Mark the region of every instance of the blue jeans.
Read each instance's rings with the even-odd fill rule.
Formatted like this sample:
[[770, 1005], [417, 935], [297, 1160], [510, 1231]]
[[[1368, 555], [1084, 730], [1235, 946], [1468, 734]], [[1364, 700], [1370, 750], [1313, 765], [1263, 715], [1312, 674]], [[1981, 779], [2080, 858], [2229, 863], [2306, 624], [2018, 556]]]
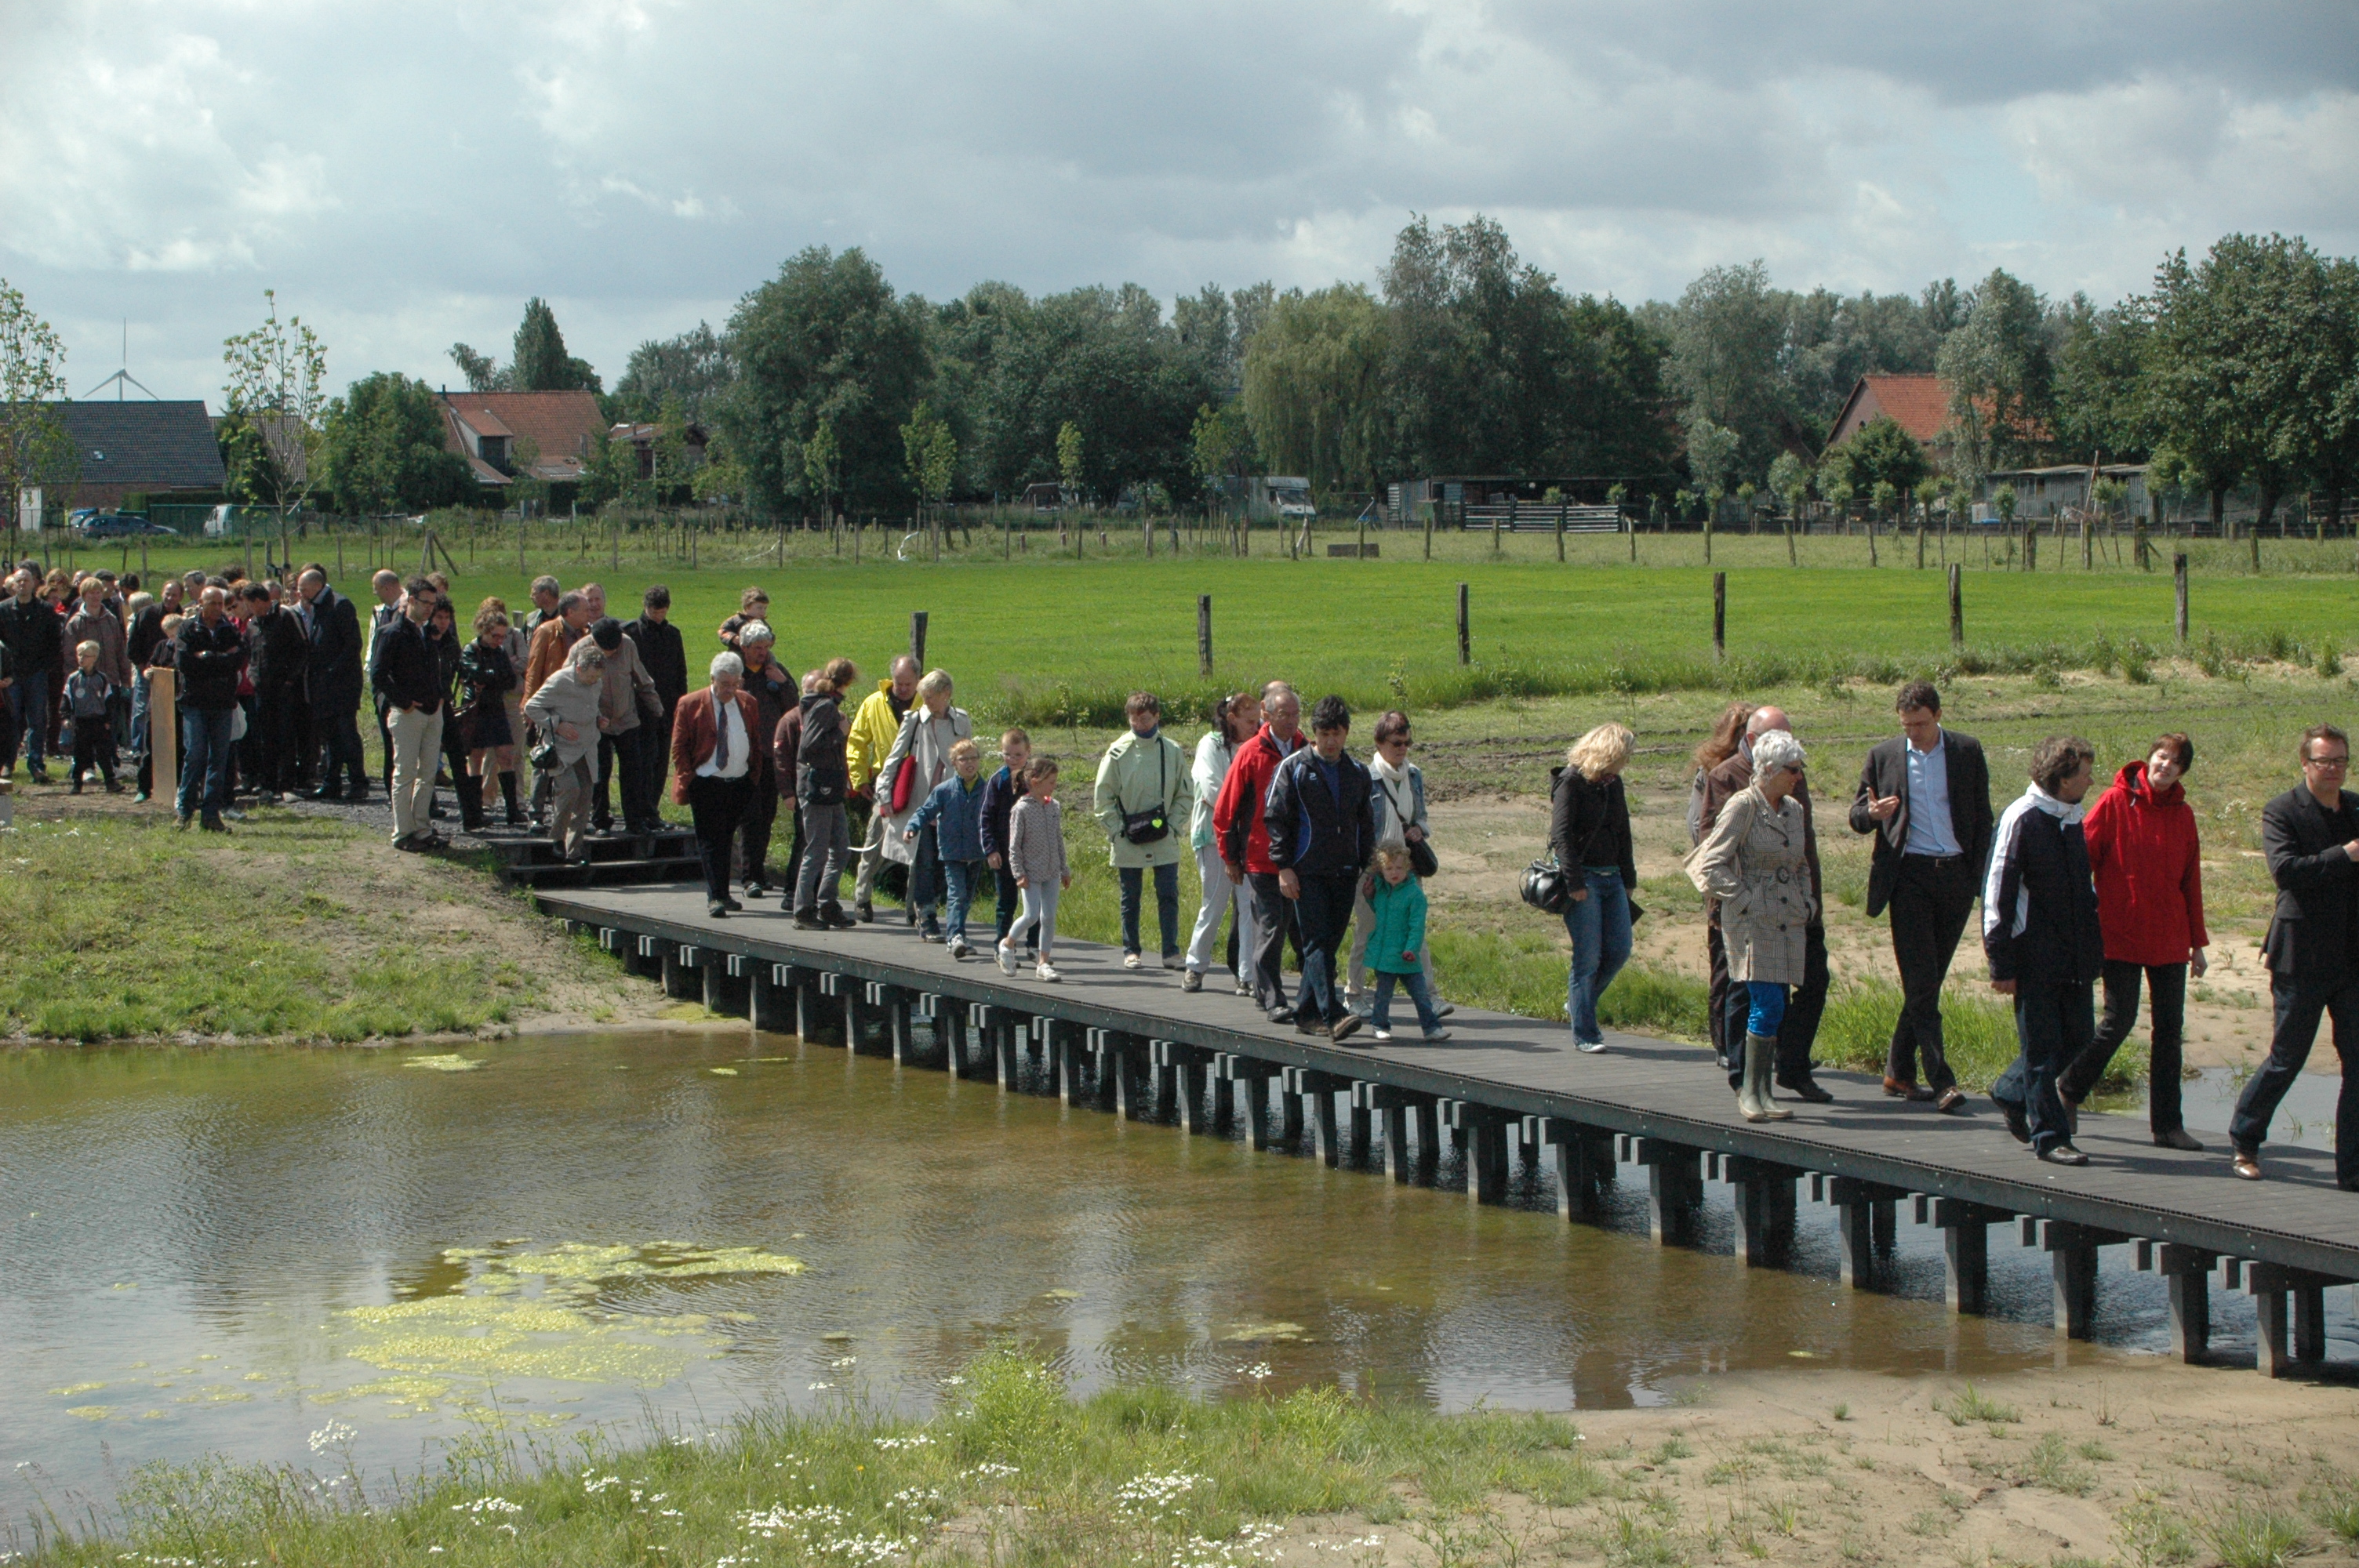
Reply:
[[15, 698], [16, 718], [21, 740], [22, 752], [29, 773], [42, 770], [47, 752], [49, 696], [48, 672], [38, 672], [28, 675], [19, 672], [10, 689]]
[[144, 671], [135, 677], [131, 688], [132, 696], [128, 750], [133, 756], [145, 756], [148, 751], [148, 680]]
[[228, 772], [233, 747], [231, 732], [235, 709], [228, 708], [213, 711], [186, 708], [180, 714], [182, 758], [177, 812], [183, 819], [200, 813], [207, 825], [217, 825], [226, 799]]
[[962, 939], [965, 935], [968, 913], [975, 882], [990, 873], [986, 860], [942, 860], [940, 865], [947, 882], [946, 934], [951, 939]]
[[1430, 1035], [1440, 1028], [1440, 1020], [1434, 1010], [1430, 991], [1421, 970], [1403, 973], [1377, 969], [1375, 974], [1371, 1022], [1374, 1030], [1383, 1033], [1390, 1029], [1390, 1001], [1396, 984], [1406, 989], [1415, 1008], [1421, 1029]]
[[1568, 983], [1568, 1002], [1572, 1032], [1577, 1043], [1602, 1044], [1603, 1036], [1597, 1015], [1598, 1001], [1632, 954], [1632, 931], [1627, 893], [1618, 870], [1582, 869], [1588, 897], [1568, 904], [1563, 917], [1573, 948]]
[[1301, 974], [1294, 1014], [1299, 1023], [1337, 1022], [1347, 1014], [1335, 981], [1342, 944], [1353, 910], [1358, 873], [1300, 875], [1294, 910], [1299, 932]]
[[1750, 981], [1746, 983], [1748, 996], [1747, 1033], [1776, 1038], [1787, 1010], [1788, 988], [1780, 982]]
[[[1178, 907], [1179, 868], [1176, 863], [1157, 866], [1153, 869], [1158, 921], [1162, 941], [1162, 955], [1167, 957], [1177, 957], [1180, 951]], [[1141, 953], [1140, 917], [1145, 868], [1118, 868], [1122, 946], [1125, 954]]]

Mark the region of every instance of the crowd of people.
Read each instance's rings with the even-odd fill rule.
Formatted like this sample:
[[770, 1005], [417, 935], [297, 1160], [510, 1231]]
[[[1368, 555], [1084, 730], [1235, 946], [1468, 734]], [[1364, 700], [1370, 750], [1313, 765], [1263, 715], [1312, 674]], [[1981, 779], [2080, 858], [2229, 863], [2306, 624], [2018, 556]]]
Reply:
[[[177, 822], [226, 833], [239, 797], [364, 800], [370, 785], [356, 717], [365, 693], [378, 725], [397, 848], [431, 850], [446, 780], [466, 831], [500, 827], [547, 834], [562, 858], [585, 860], [590, 834], [658, 832], [665, 785], [692, 820], [712, 918], [774, 893], [800, 930], [873, 923], [879, 881], [891, 877], [919, 937], [1052, 983], [1060, 894], [1071, 884], [1058, 762], [1006, 729], [993, 768], [948, 673], [900, 655], [871, 689], [842, 656], [795, 677], [777, 662], [766, 595], [746, 589], [696, 691], [666, 589], [650, 587], [631, 622], [609, 616], [603, 589], [538, 578], [522, 617], [487, 597], [461, 622], [447, 579], [375, 572], [366, 622], [316, 562], [266, 582], [192, 572], [146, 592], [136, 577], [43, 570], [27, 561], [0, 584], [0, 775], [70, 756], [70, 787], [119, 789], [123, 757], [136, 759], [138, 798], [152, 794], [151, 672], [173, 670], [179, 739]], [[2095, 748], [2070, 734], [2038, 742], [2023, 794], [1997, 814], [1983, 747], [1943, 723], [1940, 692], [1920, 680], [1897, 693], [1897, 733], [1867, 754], [1846, 818], [1872, 845], [1864, 912], [1886, 916], [1902, 1000], [1883, 1065], [1884, 1094], [1951, 1113], [1967, 1105], [1944, 1046], [1941, 990], [1977, 903], [1991, 983], [2013, 1002], [2020, 1053], [1990, 1091], [2011, 1132], [2045, 1162], [2078, 1165], [2077, 1113], [2147, 1008], [2154, 1142], [2193, 1152], [2180, 1098], [2187, 981], [2206, 972], [2199, 829], [2182, 785], [2195, 752], [2187, 734], [2164, 732], [2093, 800]], [[1182, 991], [1200, 992], [1217, 957], [1270, 1020], [1334, 1042], [1391, 1039], [1394, 992], [1406, 990], [1424, 1040], [1446, 1040], [1420, 882], [1438, 869], [1408, 715], [1381, 714], [1364, 761], [1349, 748], [1353, 714], [1339, 696], [1311, 705], [1280, 680], [1222, 697], [1191, 751], [1168, 733], [1158, 697], [1133, 693], [1125, 730], [1098, 759], [1089, 799], [1119, 889], [1123, 967], [1178, 971]], [[1686, 871], [1706, 900], [1712, 1044], [1746, 1120], [1788, 1118], [1777, 1097], [1825, 1103], [1811, 1061], [1829, 985], [1822, 880], [1804, 745], [1777, 706], [1733, 703], [1695, 753]], [[2229, 1132], [2234, 1172], [2253, 1180], [2272, 1118], [2330, 1014], [2344, 1070], [2337, 1128], [2337, 1182], [2359, 1191], [2359, 797], [2345, 790], [2349, 740], [2324, 723], [2300, 740], [2301, 784], [2267, 804], [2262, 837], [2278, 900], [2265, 944], [2276, 1017], [2269, 1059], [2246, 1086]], [[1565, 1015], [1579, 1050], [1605, 1050], [1599, 1003], [1632, 953], [1636, 870], [1624, 774], [1635, 737], [1613, 722], [1582, 735], [1552, 778], [1549, 844], [1571, 951]], [[1194, 858], [1202, 896], [1191, 916], [1180, 908], [1180, 859]], [[772, 872], [770, 841], [782, 813], [790, 833], [782, 872]], [[1151, 883], [1158, 948], [1147, 957], [1143, 917]], [[987, 887], [996, 913], [986, 935], [974, 913]]]

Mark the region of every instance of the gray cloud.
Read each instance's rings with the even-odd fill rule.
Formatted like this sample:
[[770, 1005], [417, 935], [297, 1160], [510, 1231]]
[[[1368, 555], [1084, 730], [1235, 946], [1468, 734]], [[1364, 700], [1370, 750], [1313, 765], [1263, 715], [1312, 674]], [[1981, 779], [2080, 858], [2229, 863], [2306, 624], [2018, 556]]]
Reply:
[[1371, 278], [1408, 213], [1499, 215], [1527, 254], [1580, 288], [1670, 296], [1705, 264], [1763, 254], [1785, 283], [1897, 288], [2005, 262], [2049, 289], [2138, 287], [2166, 246], [2201, 246], [2227, 227], [2295, 228], [2345, 252], [2359, 230], [2359, 48], [2347, 5], [1993, 5], [1931, 14], [1842, 0], [1789, 7], [1486, 0], [1303, 0], [1290, 6], [948, 0], [898, 6], [723, 0], [589, 0], [429, 9], [359, 0], [0, 0], [0, 269], [70, 334], [79, 387], [112, 368], [118, 319], [132, 319], [134, 370], [165, 394], [214, 395], [219, 339], [254, 319], [266, 285], [326, 332], [337, 377], [388, 367], [446, 380], [452, 339], [503, 348], [527, 295], [549, 297], [574, 348], [613, 378], [635, 341], [713, 319], [804, 244], [865, 245], [899, 286], [940, 298], [989, 276], [1040, 290], [1133, 278], [1168, 295], [1201, 284]]

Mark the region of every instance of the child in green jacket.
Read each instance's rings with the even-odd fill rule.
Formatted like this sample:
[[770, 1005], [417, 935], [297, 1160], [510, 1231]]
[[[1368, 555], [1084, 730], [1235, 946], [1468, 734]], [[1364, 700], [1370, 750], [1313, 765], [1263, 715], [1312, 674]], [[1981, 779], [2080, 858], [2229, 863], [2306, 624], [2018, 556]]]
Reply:
[[1377, 850], [1374, 883], [1370, 897], [1372, 914], [1365, 959], [1375, 977], [1371, 1020], [1373, 1043], [1382, 1044], [1392, 1039], [1389, 1018], [1391, 998], [1396, 983], [1405, 988], [1416, 1008], [1425, 1042], [1440, 1042], [1451, 1037], [1440, 1022], [1425, 979], [1419, 955], [1424, 944], [1427, 900], [1411, 870], [1408, 847], [1395, 842]]

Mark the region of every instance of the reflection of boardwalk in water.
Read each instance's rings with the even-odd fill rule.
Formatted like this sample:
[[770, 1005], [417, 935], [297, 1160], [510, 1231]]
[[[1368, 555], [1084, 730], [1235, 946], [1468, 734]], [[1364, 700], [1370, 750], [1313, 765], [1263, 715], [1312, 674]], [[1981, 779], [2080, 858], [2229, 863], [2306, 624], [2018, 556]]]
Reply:
[[2359, 1196], [2336, 1190], [2329, 1153], [2273, 1144], [2265, 1184], [2236, 1181], [2222, 1150], [2194, 1155], [2154, 1148], [2134, 1118], [2087, 1117], [2078, 1141], [2093, 1162], [2079, 1171], [2038, 1163], [1992, 1113], [1953, 1118], [1885, 1098], [1875, 1081], [1828, 1074], [1838, 1100], [1773, 1125], [1741, 1122], [1723, 1079], [1692, 1048], [1617, 1034], [1603, 1056], [1576, 1054], [1562, 1030], [1528, 1019], [1460, 1009], [1449, 1044], [1340, 1047], [1266, 1022], [1249, 1000], [1212, 989], [1188, 995], [1168, 973], [1126, 973], [1111, 947], [1060, 942], [1061, 984], [1007, 979], [982, 959], [959, 962], [894, 920], [839, 934], [798, 932], [775, 911], [711, 921], [701, 888], [675, 885], [543, 892], [543, 910], [584, 927], [670, 991], [774, 1029], [1024, 1087], [1027, 1083], [1128, 1117], [1175, 1120], [1189, 1132], [1241, 1130], [1257, 1148], [1300, 1132], [1330, 1163], [1379, 1166], [1400, 1183], [1432, 1183], [1447, 1139], [1477, 1202], [1506, 1201], [1515, 1172], [1551, 1181], [1568, 1218], [1593, 1213], [1622, 1165], [1646, 1167], [1652, 1232], [1669, 1245], [1696, 1242], [1706, 1181], [1727, 1181], [1736, 1195], [1735, 1250], [1750, 1263], [1777, 1264], [1790, 1253], [1796, 1206], [1803, 1195], [1834, 1206], [1845, 1282], [1870, 1289], [1886, 1281], [1896, 1224], [1904, 1217], [1942, 1230], [1948, 1301], [1962, 1313], [1984, 1309], [1991, 1235], [2051, 1253], [2057, 1331], [2086, 1338], [2103, 1259], [2166, 1276], [2176, 1347], [2192, 1360], [2206, 1354], [2214, 1288], [2254, 1297], [2259, 1368], [2270, 1376], [2325, 1357], [2324, 1289], [2359, 1279]]

